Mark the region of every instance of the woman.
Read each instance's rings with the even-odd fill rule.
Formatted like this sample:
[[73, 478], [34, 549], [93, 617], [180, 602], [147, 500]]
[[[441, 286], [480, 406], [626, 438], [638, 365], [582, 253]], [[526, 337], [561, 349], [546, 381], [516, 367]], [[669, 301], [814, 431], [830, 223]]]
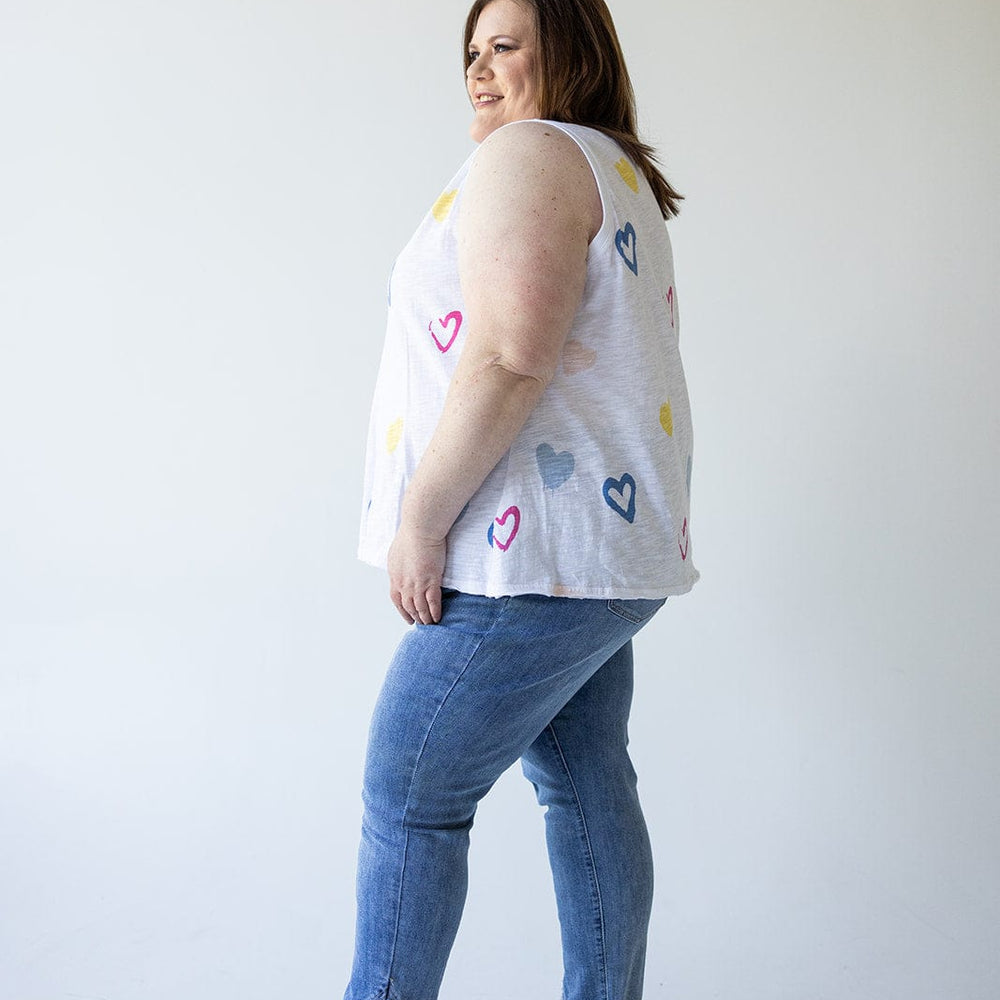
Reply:
[[699, 578], [691, 559], [689, 516], [691, 422], [677, 339], [671, 251], [663, 220], [676, 212], [678, 199], [635, 136], [634, 95], [604, 0], [476, 0], [465, 29], [466, 82], [474, 113], [471, 135], [478, 145], [398, 258], [390, 283], [388, 329], [371, 421], [360, 556], [389, 571], [391, 599], [411, 629], [396, 652], [374, 713], [365, 776], [356, 951], [347, 1000], [435, 998], [465, 902], [468, 837], [477, 803], [506, 768], [519, 759], [543, 806], [562, 933], [566, 1000], [640, 997], [652, 884], [650, 849], [626, 745], [632, 686], [632, 637], [671, 595], [687, 592]]

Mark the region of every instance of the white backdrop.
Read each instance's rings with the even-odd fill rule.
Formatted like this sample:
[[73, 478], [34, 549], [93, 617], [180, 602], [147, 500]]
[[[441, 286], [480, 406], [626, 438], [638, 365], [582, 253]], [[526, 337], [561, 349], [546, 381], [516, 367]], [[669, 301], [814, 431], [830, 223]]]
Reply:
[[[306, 0], [0, 0], [0, 1000], [244, 1000], [341, 994], [349, 965], [361, 764], [368, 713], [401, 628], [380, 575], [353, 560], [367, 411], [382, 339], [385, 279], [395, 254], [470, 148], [459, 58], [464, 3], [448, 0], [358, 6]], [[673, 231], [695, 431], [694, 544], [703, 579], [691, 596], [673, 600], [642, 636], [632, 740], [659, 866], [646, 996], [671, 1000], [993, 1000], [1000, 992], [1000, 750], [997, 313], [1000, 5], [991, 0], [705, 0], [689, 5], [612, 0], [647, 132], [688, 201]], [[472, 895], [442, 995], [445, 1000], [558, 997], [558, 935], [537, 807], [528, 784], [512, 770], [483, 804], [473, 835]]]

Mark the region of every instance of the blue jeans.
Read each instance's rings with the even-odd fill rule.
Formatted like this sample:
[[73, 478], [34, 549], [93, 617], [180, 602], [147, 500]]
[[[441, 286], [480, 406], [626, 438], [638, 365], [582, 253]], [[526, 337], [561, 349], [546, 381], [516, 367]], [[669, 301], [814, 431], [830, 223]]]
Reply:
[[647, 929], [652, 897], [652, 858], [626, 743], [633, 679], [631, 638], [662, 605], [664, 600], [592, 600], [526, 595], [496, 599], [445, 590], [441, 623], [413, 628], [404, 637], [391, 664], [372, 719], [363, 794], [365, 808], [358, 868], [357, 929], [353, 972], [344, 1000], [435, 1000], [466, 900], [469, 834], [477, 803], [517, 758], [546, 810], [546, 834], [562, 934], [565, 1000], [637, 1000], [641, 997]]

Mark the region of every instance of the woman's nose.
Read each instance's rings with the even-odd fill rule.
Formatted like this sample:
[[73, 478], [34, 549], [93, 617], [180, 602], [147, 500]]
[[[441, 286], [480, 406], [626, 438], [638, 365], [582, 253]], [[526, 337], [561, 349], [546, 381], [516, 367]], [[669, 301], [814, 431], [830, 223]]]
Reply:
[[485, 53], [478, 55], [469, 66], [467, 73], [468, 79], [483, 79], [492, 73], [489, 67], [488, 60]]

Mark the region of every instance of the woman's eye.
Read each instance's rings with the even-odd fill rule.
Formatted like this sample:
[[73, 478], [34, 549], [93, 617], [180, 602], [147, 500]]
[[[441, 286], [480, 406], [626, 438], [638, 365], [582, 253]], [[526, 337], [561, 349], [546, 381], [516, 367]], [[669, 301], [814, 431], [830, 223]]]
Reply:
[[[494, 43], [491, 47], [495, 55], [496, 54], [513, 50], [513, 46], [501, 43]], [[479, 57], [480, 53], [474, 50], [469, 50], [468, 56], [469, 58], [470, 64], [476, 61]]]

